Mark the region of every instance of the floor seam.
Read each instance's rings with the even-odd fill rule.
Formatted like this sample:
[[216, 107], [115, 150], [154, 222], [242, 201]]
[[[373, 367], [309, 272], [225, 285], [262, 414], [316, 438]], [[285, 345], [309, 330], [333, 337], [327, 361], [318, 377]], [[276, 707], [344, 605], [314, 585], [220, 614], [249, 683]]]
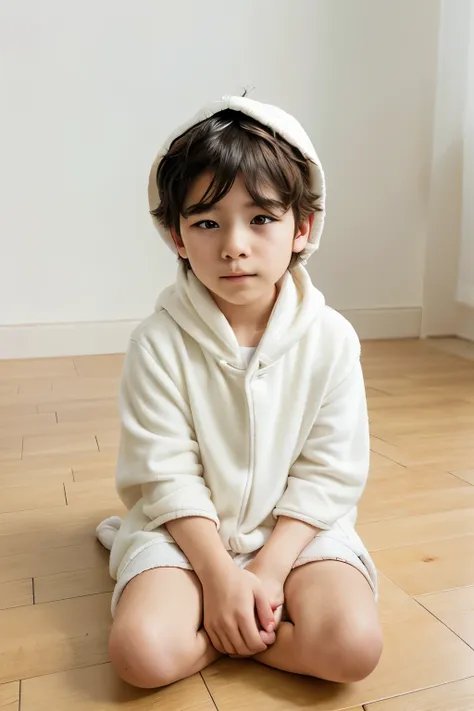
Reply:
[[200, 672], [200, 676], [207, 690], [212, 702], [215, 707], [216, 710], [219, 711], [217, 704], [209, 687], [202, 673], [203, 672]]
[[[375, 454], [377, 454], [385, 459], [390, 462], [398, 465], [406, 469], [408, 469], [408, 465], [404, 464], [393, 459], [379, 452], [376, 452], [374, 449], [369, 450]], [[393, 446], [397, 446], [395, 445], [390, 445]], [[381, 438], [376, 438], [379, 439]]]
[[447, 473], [460, 481], [462, 481], [471, 486], [474, 486], [474, 484], [470, 482], [467, 481], [453, 472], [449, 471]]
[[447, 629], [469, 648], [474, 651], [474, 647], [470, 644], [464, 639], [454, 630], [430, 610], [422, 605], [422, 603], [417, 599], [413, 597], [412, 599], [424, 610], [429, 613], [432, 617], [438, 621]]
[[[425, 687], [417, 688], [396, 694], [379, 698], [375, 700], [368, 701], [361, 704], [363, 711], [368, 711], [369, 706], [378, 704], [411, 696], [412, 695], [439, 688], [452, 684], [455, 684], [472, 679], [472, 675], [458, 679], [453, 679], [439, 683], [431, 684]], [[344, 709], [340, 710], [344, 711]]]
[[[459, 590], [467, 588], [474, 588], [474, 583], [470, 583], [465, 585], [461, 585], [451, 588], [445, 588], [431, 592], [414, 594], [413, 597], [415, 599], [420, 597], [424, 597], [441, 594], [456, 591], [454, 590]], [[448, 540], [450, 539], [445, 539]]]

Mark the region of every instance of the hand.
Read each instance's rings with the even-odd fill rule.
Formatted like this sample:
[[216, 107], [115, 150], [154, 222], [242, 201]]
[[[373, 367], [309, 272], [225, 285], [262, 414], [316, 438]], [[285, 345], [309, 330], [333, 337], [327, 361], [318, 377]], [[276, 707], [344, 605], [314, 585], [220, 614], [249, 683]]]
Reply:
[[[275, 618], [275, 630], [281, 621], [284, 602], [284, 586], [285, 580], [283, 580], [268, 569], [259, 564], [258, 559], [254, 559], [245, 569], [257, 576], [262, 583], [263, 587], [268, 598]], [[258, 621], [262, 624], [260, 620]]]
[[[251, 656], [265, 651], [268, 645], [275, 641], [275, 621], [269, 600], [262, 583], [253, 573], [239, 568], [232, 562], [230, 566], [216, 572], [201, 581], [203, 588], [204, 616], [204, 627], [215, 649], [223, 654], [235, 656]], [[257, 618], [262, 628], [260, 632]]]

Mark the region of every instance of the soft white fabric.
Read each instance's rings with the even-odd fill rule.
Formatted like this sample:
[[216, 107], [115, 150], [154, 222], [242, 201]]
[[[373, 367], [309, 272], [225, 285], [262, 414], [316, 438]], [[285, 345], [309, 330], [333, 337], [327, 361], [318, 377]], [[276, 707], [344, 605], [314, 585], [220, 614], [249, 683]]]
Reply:
[[[117, 471], [117, 490], [129, 511], [123, 522], [108, 520], [99, 526], [96, 534], [106, 547], [111, 546], [110, 573], [119, 580], [114, 600], [136, 569], [166, 565], [189, 566], [164, 526], [170, 520], [190, 516], [202, 516], [215, 521], [226, 549], [237, 560], [246, 560], [266, 542], [279, 515], [297, 518], [324, 530], [313, 544], [325, 550], [312, 550], [313, 559], [336, 558], [361, 567], [372, 582], [376, 579], [372, 563], [354, 529], [357, 502], [366, 482], [369, 451], [367, 412], [357, 335], [344, 318], [326, 306], [322, 295], [313, 285], [303, 265], [319, 245], [324, 219], [325, 191], [324, 174], [311, 142], [298, 121], [278, 108], [240, 97], [227, 97], [208, 106], [170, 135], [153, 165], [149, 183], [149, 209], [157, 208], [156, 169], [173, 140], [193, 125], [226, 108], [242, 111], [273, 130], [299, 149], [310, 162], [312, 190], [320, 196], [310, 240], [301, 256], [300, 264], [288, 272], [262, 340], [254, 352], [240, 348], [233, 331], [204, 286], [180, 263], [176, 283], [162, 293], [154, 314], [136, 329], [130, 341], [122, 380], [120, 400], [122, 431]], [[176, 253], [170, 233], [153, 219], [165, 243]], [[342, 530], [346, 538], [331, 550], [325, 541], [335, 541]], [[341, 558], [341, 545], [350, 552]]]
[[354, 330], [342, 316], [326, 306], [322, 295], [312, 284], [306, 269], [300, 265], [288, 272], [263, 337], [248, 367], [229, 323], [193, 272], [180, 264], [176, 283], [161, 294], [155, 313], [134, 331], [127, 354], [120, 393], [122, 431], [117, 470], [117, 490], [129, 511], [112, 544], [110, 567], [114, 579], [139, 551], [154, 543], [174, 544], [164, 524], [179, 517], [198, 516], [215, 520], [226, 549], [235, 554], [248, 554], [260, 548], [271, 533], [277, 517], [284, 514], [328, 531], [337, 524], [352, 530], [356, 515], [356, 505], [365, 485], [369, 460], [368, 426], [364, 385], [360, 364], [360, 345]]
[[[372, 590], [376, 599], [378, 598], [378, 585], [376, 569], [369, 555], [355, 530], [350, 527], [346, 530], [337, 524], [332, 530], [320, 532], [302, 552], [293, 565], [293, 569], [309, 563], [325, 560], [336, 560], [352, 566], [358, 570], [366, 579]], [[133, 557], [127, 559], [127, 564], [122, 567], [114, 589], [111, 605], [112, 616], [115, 616], [115, 612], [122, 593], [128, 583], [135, 577], [148, 570], [162, 567], [192, 570], [191, 565], [181, 549], [175, 543], [152, 542], [138, 550]], [[253, 559], [257, 552], [242, 554], [228, 552], [235, 564], [241, 568], [245, 568]]]
[[[296, 147], [309, 162], [311, 186], [313, 192], [320, 197], [317, 202], [318, 211], [314, 214], [314, 220], [309, 240], [307, 246], [298, 256], [299, 262], [304, 265], [310, 256], [318, 249], [324, 224], [325, 212], [325, 179], [321, 164], [311, 141], [299, 122], [291, 115], [277, 107], [259, 102], [246, 97], [228, 96], [218, 101], [212, 102], [203, 108], [189, 120], [177, 128], [168, 138], [156, 158], [150, 171], [148, 193], [150, 210], [156, 209], [160, 203], [156, 183], [156, 177], [158, 165], [164, 155], [169, 149], [173, 141], [194, 125], [225, 109], [230, 109], [241, 112], [255, 119], [281, 136], [292, 145]], [[169, 248], [176, 254], [176, 247], [169, 231], [153, 216], [153, 223]]]
[[244, 363], [246, 367], [249, 365], [251, 360], [253, 356], [256, 351], [256, 347], [246, 347], [242, 346], [240, 350], [241, 350], [242, 358]]
[[111, 550], [117, 533], [124, 521], [118, 516], [113, 516], [106, 519], [99, 524], [96, 529], [96, 537], [106, 549]]

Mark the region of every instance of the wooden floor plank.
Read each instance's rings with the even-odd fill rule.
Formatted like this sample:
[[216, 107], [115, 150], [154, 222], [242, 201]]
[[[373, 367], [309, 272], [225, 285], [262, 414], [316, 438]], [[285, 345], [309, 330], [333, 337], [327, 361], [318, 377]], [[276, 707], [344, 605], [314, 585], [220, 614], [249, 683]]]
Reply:
[[39, 380], [30, 380], [20, 381], [18, 388], [18, 393], [26, 395], [35, 396], [39, 399], [43, 396], [48, 395], [52, 392], [53, 386], [52, 380], [44, 379]]
[[13, 414], [9, 417], [3, 416], [0, 420], [0, 430], [3, 437], [21, 437], [27, 435], [42, 434], [50, 432], [52, 428], [57, 425], [56, 418], [54, 413], [36, 413], [34, 414]]
[[0, 463], [4, 463], [21, 459], [22, 455], [22, 436], [16, 436], [14, 437], [0, 438]]
[[119, 389], [119, 379], [116, 377], [112, 378], [79, 378], [68, 380], [57, 380], [53, 381], [53, 386], [50, 398], [51, 402], [55, 399], [61, 401], [92, 399], [104, 399], [117, 398]]
[[463, 480], [471, 484], [472, 485], [474, 485], [474, 468], [470, 469], [468, 469], [464, 470], [450, 472], [455, 476], [458, 477]]
[[0, 707], [1, 711], [19, 711], [19, 697], [20, 685], [18, 681], [17, 681], [0, 685]]
[[[49, 575], [41, 575], [34, 578], [35, 592], [35, 603], [41, 603], [112, 591], [115, 583], [110, 577], [108, 568], [104, 560], [104, 565], [98, 567], [75, 570]], [[1, 585], [0, 587], [0, 606], [1, 604]]]
[[110, 593], [17, 608], [0, 610], [0, 683], [42, 675], [74, 668], [100, 664], [107, 661], [107, 642], [110, 625]]
[[[26, 401], [17, 394], [12, 392], [3, 394], [0, 391], [0, 422], [5, 422], [12, 416], [18, 415], [37, 414], [38, 412], [38, 406], [37, 401], [29, 399]], [[6, 404], [4, 400], [5, 397], [8, 401]]]
[[40, 473], [36, 471], [26, 472], [19, 475], [18, 473], [10, 473], [10, 466], [4, 466], [0, 468], [0, 490], [5, 491], [7, 487], [14, 487], [16, 486], [29, 487], [33, 490], [41, 484], [48, 486], [54, 483], [58, 483], [61, 485], [67, 482], [73, 482], [73, 477], [72, 468], [46, 469]]
[[[203, 673], [214, 698], [214, 703], [199, 676], [156, 693], [136, 691], [118, 681], [107, 662], [110, 594], [114, 584], [108, 573], [108, 555], [94, 539], [95, 526], [105, 517], [125, 513], [114, 487], [119, 424], [117, 396], [124, 355], [0, 362], [0, 506], [11, 510], [0, 514], [0, 673], [0, 710], [18, 711], [19, 691], [18, 679], [22, 679], [21, 711], [89, 710], [150, 709], [205, 711], [228, 711], [355, 710], [384, 711], [473, 711], [471, 682], [461, 680], [474, 674], [473, 627], [474, 473], [474, 360], [474, 346], [454, 341], [441, 350], [432, 341], [363, 342], [362, 350], [372, 435], [370, 480], [360, 506], [358, 529], [382, 572], [380, 576], [380, 613], [385, 635], [385, 651], [379, 668], [365, 682], [344, 687], [280, 673], [249, 662], [223, 660]], [[65, 491], [68, 500], [55, 507], [57, 494]], [[26, 505], [38, 508], [14, 511]]]
[[27, 437], [40, 435], [45, 438], [58, 435], [62, 437], [69, 435], [88, 433], [94, 435], [98, 432], [113, 433], [119, 433], [119, 420], [117, 414], [113, 417], [102, 417], [98, 419], [88, 418], [81, 418], [74, 420], [62, 420], [56, 419], [56, 413], [50, 413], [39, 413], [31, 415], [17, 416], [4, 423], [0, 423], [0, 429], [3, 437]]
[[72, 482], [65, 485], [68, 503], [69, 505], [73, 506], [77, 505], [82, 506], [86, 506], [93, 497], [97, 501], [101, 501], [114, 503], [119, 501], [116, 490], [114, 478], [109, 477], [107, 478], [97, 478], [92, 488], [89, 480]]
[[50, 454], [62, 454], [74, 452], [81, 452], [86, 453], [98, 451], [98, 446], [94, 435], [87, 433], [78, 433], [76, 434], [27, 436], [23, 439], [23, 458], [27, 458], [33, 455]]
[[77, 377], [77, 373], [72, 358], [46, 358], [42, 359], [14, 360], [0, 360], [0, 381], [14, 381], [32, 379], [40, 379], [45, 378], [50, 379], [67, 377], [72, 378]]
[[[22, 685], [22, 711], [53, 711], [67, 709], [67, 711], [115, 711], [122, 709], [129, 711], [150, 711], [154, 709], [161, 711], [215, 711], [215, 707], [200, 676], [196, 675], [176, 684], [158, 691], [145, 691], [136, 689], [118, 680], [109, 664], [94, 666], [28, 679]], [[55, 706], [51, 706], [53, 698]]]
[[20, 485], [12, 485], [6, 486], [4, 481], [0, 478], [0, 484], [2, 488], [0, 499], [0, 513], [29, 510], [37, 508], [60, 506], [65, 506], [66, 502], [65, 499], [64, 486], [61, 481], [50, 480], [42, 481], [39, 478], [34, 484], [31, 480], [25, 482]]
[[19, 475], [35, 473], [42, 476], [49, 470], [65, 469], [71, 472], [73, 469], [83, 465], [91, 466], [96, 464], [100, 466], [107, 464], [113, 464], [115, 467], [116, 459], [116, 453], [111, 451], [99, 452], [97, 448], [93, 451], [63, 451], [54, 453], [50, 452], [43, 454], [31, 455], [22, 460], [16, 461], [0, 462], [0, 473], [17, 474]]
[[50, 575], [93, 567], [105, 567], [107, 563], [107, 555], [97, 541], [91, 538], [88, 542], [77, 545], [53, 548], [33, 553], [26, 553], [0, 557], [0, 582], [6, 582], [45, 575]]
[[39, 408], [45, 407], [55, 408], [50, 411], [56, 412], [59, 422], [64, 423], [81, 422], [105, 420], [118, 420], [119, 415], [117, 398], [110, 399], [77, 401], [73, 402], [51, 403], [44, 406], [40, 405]]
[[15, 607], [21, 607], [25, 605], [33, 604], [33, 593], [32, 578], [21, 580], [16, 580], [8, 582], [0, 583], [0, 610]]
[[113, 481], [115, 481], [116, 468], [115, 457], [113, 462], [102, 465], [96, 463], [74, 466], [72, 470], [73, 476], [73, 480], [76, 482], [96, 481], [99, 479], [107, 479]]
[[474, 509], [474, 487], [455, 487], [447, 489], [435, 489], [427, 494], [423, 492], [404, 495], [401, 489], [399, 494], [385, 499], [379, 494], [372, 496], [368, 491], [361, 501], [359, 509], [359, 523], [365, 523], [396, 518], [420, 516], [422, 515], [440, 513], [452, 510]]
[[362, 523], [357, 526], [358, 532], [369, 551], [377, 551], [451, 538], [462, 537], [468, 535], [474, 535], [474, 508], [469, 509], [456, 509], [429, 514], [388, 519], [367, 523]]
[[474, 677], [450, 683], [372, 704], [366, 706], [364, 711], [472, 711], [474, 707]]
[[116, 427], [102, 428], [96, 432], [97, 440], [99, 451], [103, 451], [107, 449], [113, 449], [118, 450], [119, 443], [120, 437], [120, 430], [118, 426], [114, 426]]
[[422, 605], [462, 638], [462, 639], [474, 649], [474, 586], [467, 586], [439, 593], [429, 594], [417, 597], [418, 602]]
[[8, 556], [20, 554], [31, 554], [52, 549], [77, 545], [86, 543], [95, 545], [95, 528], [101, 520], [113, 515], [124, 515], [124, 508], [122, 504], [111, 504], [100, 501], [93, 501], [86, 508], [78, 506], [74, 507], [70, 506], [0, 514], [0, 556]]
[[85, 356], [74, 357], [74, 363], [77, 371], [80, 378], [103, 378], [120, 377], [122, 372], [125, 359], [125, 354], [113, 354], [111, 355]]
[[377, 567], [387, 575], [406, 592], [412, 595], [417, 595], [445, 590], [460, 586], [474, 585], [474, 535], [434, 541], [427, 543], [374, 552], [372, 555]]

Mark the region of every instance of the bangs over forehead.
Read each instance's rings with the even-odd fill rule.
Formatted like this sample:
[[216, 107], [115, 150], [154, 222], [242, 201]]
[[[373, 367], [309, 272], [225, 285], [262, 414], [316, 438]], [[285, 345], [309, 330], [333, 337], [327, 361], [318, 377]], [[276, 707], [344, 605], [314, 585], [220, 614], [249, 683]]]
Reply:
[[255, 132], [247, 130], [235, 121], [228, 121], [220, 126], [220, 130], [203, 141], [202, 151], [196, 151], [194, 165], [189, 165], [186, 178], [191, 178], [190, 182], [205, 170], [211, 173], [213, 177], [206, 191], [198, 203], [180, 211], [185, 217], [207, 210], [225, 197], [232, 187], [238, 174], [242, 176], [249, 194], [256, 204], [267, 210], [287, 211], [298, 196], [293, 194], [296, 181], [296, 166], [275, 143], [275, 139], [265, 131], [253, 128]]
[[[239, 173], [243, 178], [248, 192], [254, 202], [265, 210], [281, 213], [293, 208], [297, 222], [315, 211], [318, 196], [311, 192], [308, 164], [299, 151], [276, 134], [245, 114], [228, 109], [214, 115], [194, 126], [175, 140], [158, 166], [156, 179], [160, 200], [158, 208], [153, 212], [166, 227], [173, 227], [179, 233], [179, 219], [203, 212], [211, 208], [229, 193]], [[185, 206], [186, 197], [193, 181], [204, 172], [209, 172], [212, 176], [211, 182], [197, 204]]]

